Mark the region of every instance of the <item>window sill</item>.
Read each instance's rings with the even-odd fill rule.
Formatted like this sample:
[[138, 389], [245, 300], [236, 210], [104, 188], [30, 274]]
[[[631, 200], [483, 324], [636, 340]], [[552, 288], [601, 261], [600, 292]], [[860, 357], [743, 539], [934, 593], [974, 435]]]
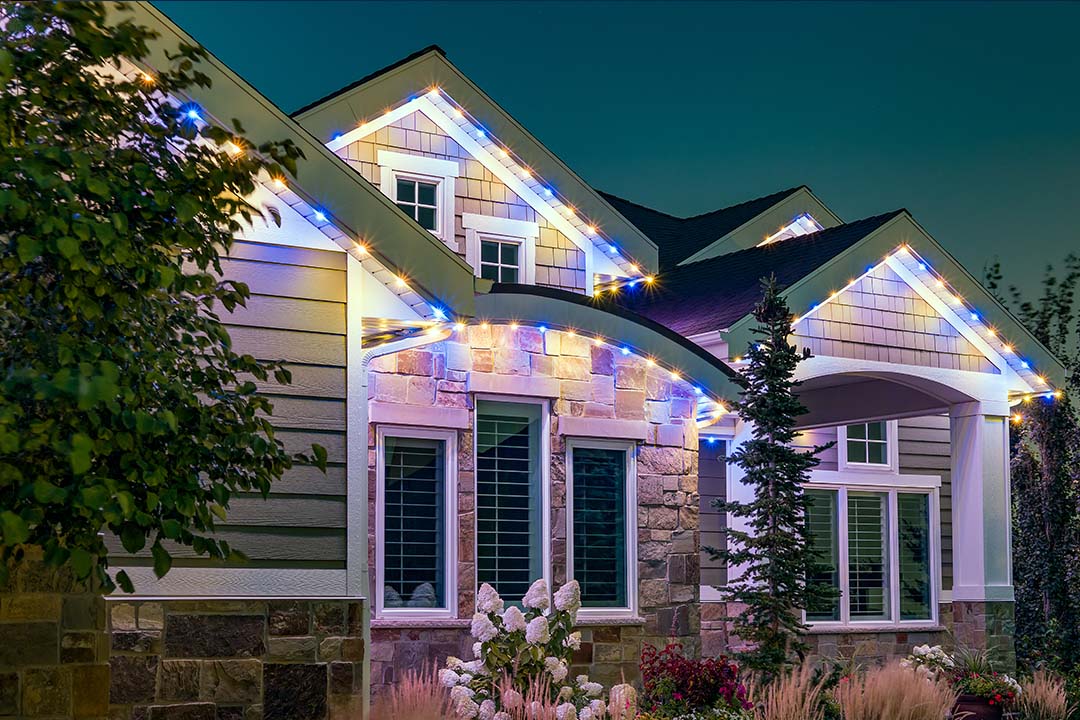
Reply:
[[598, 614], [581, 615], [580, 610], [577, 619], [575, 623], [575, 627], [618, 626], [640, 626], [645, 624], [645, 619], [639, 616], [625, 615], [620, 615], [606, 616]]
[[449, 617], [444, 618], [402, 617], [384, 617], [371, 620], [371, 629], [398, 629], [431, 628], [436, 629], [445, 628], [468, 628], [472, 624], [470, 619], [453, 618]]
[[910, 624], [880, 623], [851, 624], [845, 625], [838, 624], [820, 625], [812, 624], [808, 626], [807, 634], [814, 635], [846, 634], [901, 632], [941, 632], [946, 630], [945, 626], [930, 621], [918, 623], [914, 622]]

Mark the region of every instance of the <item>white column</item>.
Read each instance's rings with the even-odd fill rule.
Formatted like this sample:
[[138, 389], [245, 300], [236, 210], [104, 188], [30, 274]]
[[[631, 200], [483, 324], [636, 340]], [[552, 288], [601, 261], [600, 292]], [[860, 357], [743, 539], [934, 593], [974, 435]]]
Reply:
[[953, 601], [1014, 601], [1011, 559], [1011, 533], [1008, 404], [1003, 402], [966, 402], [951, 408], [951, 449], [953, 540]]

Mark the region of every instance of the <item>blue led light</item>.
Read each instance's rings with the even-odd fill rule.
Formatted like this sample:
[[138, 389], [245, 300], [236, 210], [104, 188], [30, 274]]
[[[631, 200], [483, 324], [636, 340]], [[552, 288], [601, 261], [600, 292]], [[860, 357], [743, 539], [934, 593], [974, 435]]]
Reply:
[[326, 222], [327, 218], [325, 214], [321, 211], [315, 211], [314, 216], [317, 221], [322, 222]]
[[708, 437], [707, 438], [707, 443], [711, 445], [716, 443], [716, 438], [711, 436], [710, 436]]
[[336, 140], [342, 137], [342, 133], [341, 132], [333, 133], [332, 140]]
[[540, 326], [539, 325], [538, 330], [540, 333], [545, 333], [547, 330], [546, 326]]
[[482, 139], [486, 137], [486, 133], [483, 130], [479, 129], [475, 132], [477, 137]]
[[979, 320], [979, 316], [977, 313], [973, 312], [971, 313], [970, 314], [970, 319], [973, 321], [977, 321]]
[[695, 394], [700, 395], [704, 394], [703, 393], [703, 390], [699, 387], [695, 387]]
[[608, 245], [608, 252], [612, 254], [613, 254], [617, 252], [617, 247], [613, 245]]
[[1029, 363], [1026, 361], [1022, 361], [1021, 364], [1022, 368], [1027, 369], [1031, 368], [1030, 367]]
[[435, 306], [431, 306], [432, 313], [437, 319], [442, 320], [446, 320], [447, 318], [446, 312], [442, 308]]
[[923, 263], [920, 262], [919, 264], [919, 268], [924, 271], [928, 270], [927, 269], [927, 266]]
[[630, 354], [630, 350], [626, 347], [622, 347], [620, 352], [624, 355], [628, 355]]
[[639, 279], [634, 279], [629, 282], [629, 287], [633, 287], [637, 285], [639, 281]]
[[201, 117], [200, 108], [194, 104], [188, 104], [182, 108], [182, 117], [187, 120], [194, 121], [201, 121]]
[[553, 191], [549, 188], [545, 188], [544, 191], [544, 195], [549, 198], [553, 196]]

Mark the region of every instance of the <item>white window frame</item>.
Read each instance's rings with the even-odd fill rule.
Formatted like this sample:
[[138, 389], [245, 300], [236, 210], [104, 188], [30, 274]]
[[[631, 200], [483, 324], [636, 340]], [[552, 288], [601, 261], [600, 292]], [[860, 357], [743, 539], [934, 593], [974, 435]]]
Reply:
[[624, 607], [581, 607], [578, 612], [579, 619], [587, 620], [636, 618], [638, 614], [637, 530], [637, 506], [636, 441], [607, 440], [590, 438], [567, 438], [565, 442], [566, 453], [565, 474], [567, 581], [573, 580], [574, 564], [573, 547], [574, 543], [573, 526], [574, 509], [573, 504], [573, 451], [580, 447], [620, 450], [624, 452], [626, 460], [626, 478], [624, 520], [626, 524], [626, 576], [628, 605]]
[[[548, 399], [536, 397], [494, 393], [475, 393], [474, 398], [474, 410], [480, 402], [503, 404], [517, 404], [538, 405], [540, 409], [539, 448], [538, 447], [541, 514], [540, 552], [542, 568], [542, 576], [551, 594], [552, 583], [551, 530], [552, 526], [551, 515], [550, 461], [551, 455], [551, 406]], [[472, 438], [474, 508], [478, 508], [478, 444], [477, 446], [479, 412], [475, 410], [472, 414]], [[479, 591], [478, 518], [478, 509], [474, 511], [474, 526], [473, 557], [477, 560], [474, 564], [473, 584], [474, 592]]]
[[480, 256], [481, 241], [486, 238], [503, 242], [517, 242], [522, 246], [519, 255], [519, 283], [535, 285], [536, 251], [536, 243], [539, 236], [539, 225], [534, 222], [508, 219], [463, 212], [462, 225], [466, 233], [466, 260], [473, 269], [476, 277], [481, 277]]
[[[837, 493], [837, 520], [840, 605], [840, 621], [807, 620], [805, 609], [802, 614], [803, 622], [818, 631], [851, 630], [871, 632], [881, 629], [885, 631], [916, 627], [938, 626], [940, 622], [941, 575], [940, 476], [902, 476], [906, 481], [901, 485], [866, 482], [852, 483], [837, 482], [836, 474], [827, 474], [819, 481], [817, 471], [813, 471], [811, 480], [803, 489], [833, 491]], [[889, 620], [852, 620], [850, 616], [847, 501], [849, 492], [886, 494], [886, 535], [888, 542], [886, 553], [889, 565]], [[899, 531], [897, 519], [897, 493], [928, 495], [930, 528], [929, 548], [930, 564], [930, 619], [900, 620], [899, 563]]]
[[847, 424], [838, 426], [837, 431], [838, 467], [841, 470], [852, 470], [862, 472], [889, 473], [895, 475], [899, 474], [898, 429], [898, 420], [872, 420], [854, 424], [864, 424], [870, 422], [884, 422], [886, 431], [886, 454], [887, 462], [883, 464], [848, 461]]
[[[375, 560], [376, 564], [374, 596], [376, 618], [442, 619], [457, 618], [457, 557], [458, 532], [457, 509], [458, 505], [457, 446], [457, 431], [404, 426], [379, 425], [376, 432], [376, 469]], [[383, 607], [385, 578], [384, 572], [385, 552], [385, 441], [386, 437], [436, 440], [444, 442], [445, 498], [446, 515], [444, 519], [447, 544], [445, 550], [446, 608], [387, 608]]]
[[458, 251], [455, 235], [455, 179], [459, 176], [460, 170], [457, 162], [384, 150], [379, 150], [377, 154], [377, 162], [380, 167], [380, 191], [396, 204], [396, 182], [399, 178], [436, 184], [436, 227], [431, 233], [438, 237], [454, 251]]

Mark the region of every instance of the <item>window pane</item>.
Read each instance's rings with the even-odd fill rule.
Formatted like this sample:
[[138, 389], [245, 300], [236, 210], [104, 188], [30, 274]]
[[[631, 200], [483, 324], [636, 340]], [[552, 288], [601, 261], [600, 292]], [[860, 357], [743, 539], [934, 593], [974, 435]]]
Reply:
[[406, 215], [415, 219], [416, 215], [416, 206], [408, 204], [402, 203], [397, 203], [397, 205]]
[[882, 494], [860, 493], [848, 493], [848, 533], [850, 616], [852, 620], [887, 620], [889, 613], [888, 590], [888, 564], [885, 545], [886, 533], [886, 496]]
[[518, 271], [516, 267], [503, 267], [501, 274], [501, 282], [508, 283], [514, 283], [518, 282]]
[[407, 202], [411, 203], [415, 202], [415, 183], [411, 181], [399, 179], [397, 182], [397, 190], [396, 199], [400, 202]]
[[807, 494], [809, 505], [807, 519], [810, 536], [810, 545], [814, 555], [814, 564], [808, 580], [811, 585], [833, 588], [837, 590], [837, 594], [831, 599], [818, 602], [807, 609], [806, 616], [808, 621], [838, 621], [840, 617], [839, 545], [837, 507], [838, 494], [834, 491], [809, 490]]
[[384, 470], [384, 607], [438, 608], [445, 607], [445, 475], [444, 442], [433, 440], [387, 437], [385, 441]]
[[498, 263], [499, 255], [499, 244], [491, 241], [481, 241], [481, 261], [488, 263]]
[[847, 437], [850, 439], [866, 439], [866, 434], [867, 428], [866, 424], [855, 424], [847, 426]]
[[866, 427], [866, 437], [871, 440], [885, 441], [886, 437], [886, 425], [884, 421], [877, 421], [879, 422], [868, 423]]
[[574, 448], [573, 453], [573, 576], [580, 584], [583, 607], [627, 608], [625, 487], [626, 483], [626, 454], [624, 450], [589, 448]]
[[477, 530], [478, 582], [489, 583], [508, 601], [522, 598], [532, 581], [541, 577], [540, 548], [539, 468], [537, 455], [539, 418], [520, 406], [490, 403], [482, 403], [477, 415]]
[[495, 265], [481, 265], [481, 277], [496, 282], [500, 282], [499, 275], [499, 268]]
[[887, 444], [878, 442], [870, 442], [866, 444], [867, 462], [873, 464], [887, 464], [886, 452]]
[[929, 510], [929, 495], [900, 492], [897, 496], [900, 588], [900, 616], [902, 620], [927, 620], [932, 618], [931, 597], [930, 523]]
[[420, 206], [416, 208], [416, 220], [422, 227], [428, 230], [436, 230], [436, 214], [434, 209]]
[[436, 205], [436, 185], [434, 184], [420, 182], [422, 183], [417, 183], [417, 191], [418, 203], [432, 206]]
[[507, 265], [518, 266], [518, 250], [519, 246], [515, 243], [503, 243], [501, 246], [501, 263]]
[[867, 463], [867, 446], [865, 442], [860, 440], [851, 440], [849, 439], [847, 443], [848, 455], [848, 462], [863, 463]]

